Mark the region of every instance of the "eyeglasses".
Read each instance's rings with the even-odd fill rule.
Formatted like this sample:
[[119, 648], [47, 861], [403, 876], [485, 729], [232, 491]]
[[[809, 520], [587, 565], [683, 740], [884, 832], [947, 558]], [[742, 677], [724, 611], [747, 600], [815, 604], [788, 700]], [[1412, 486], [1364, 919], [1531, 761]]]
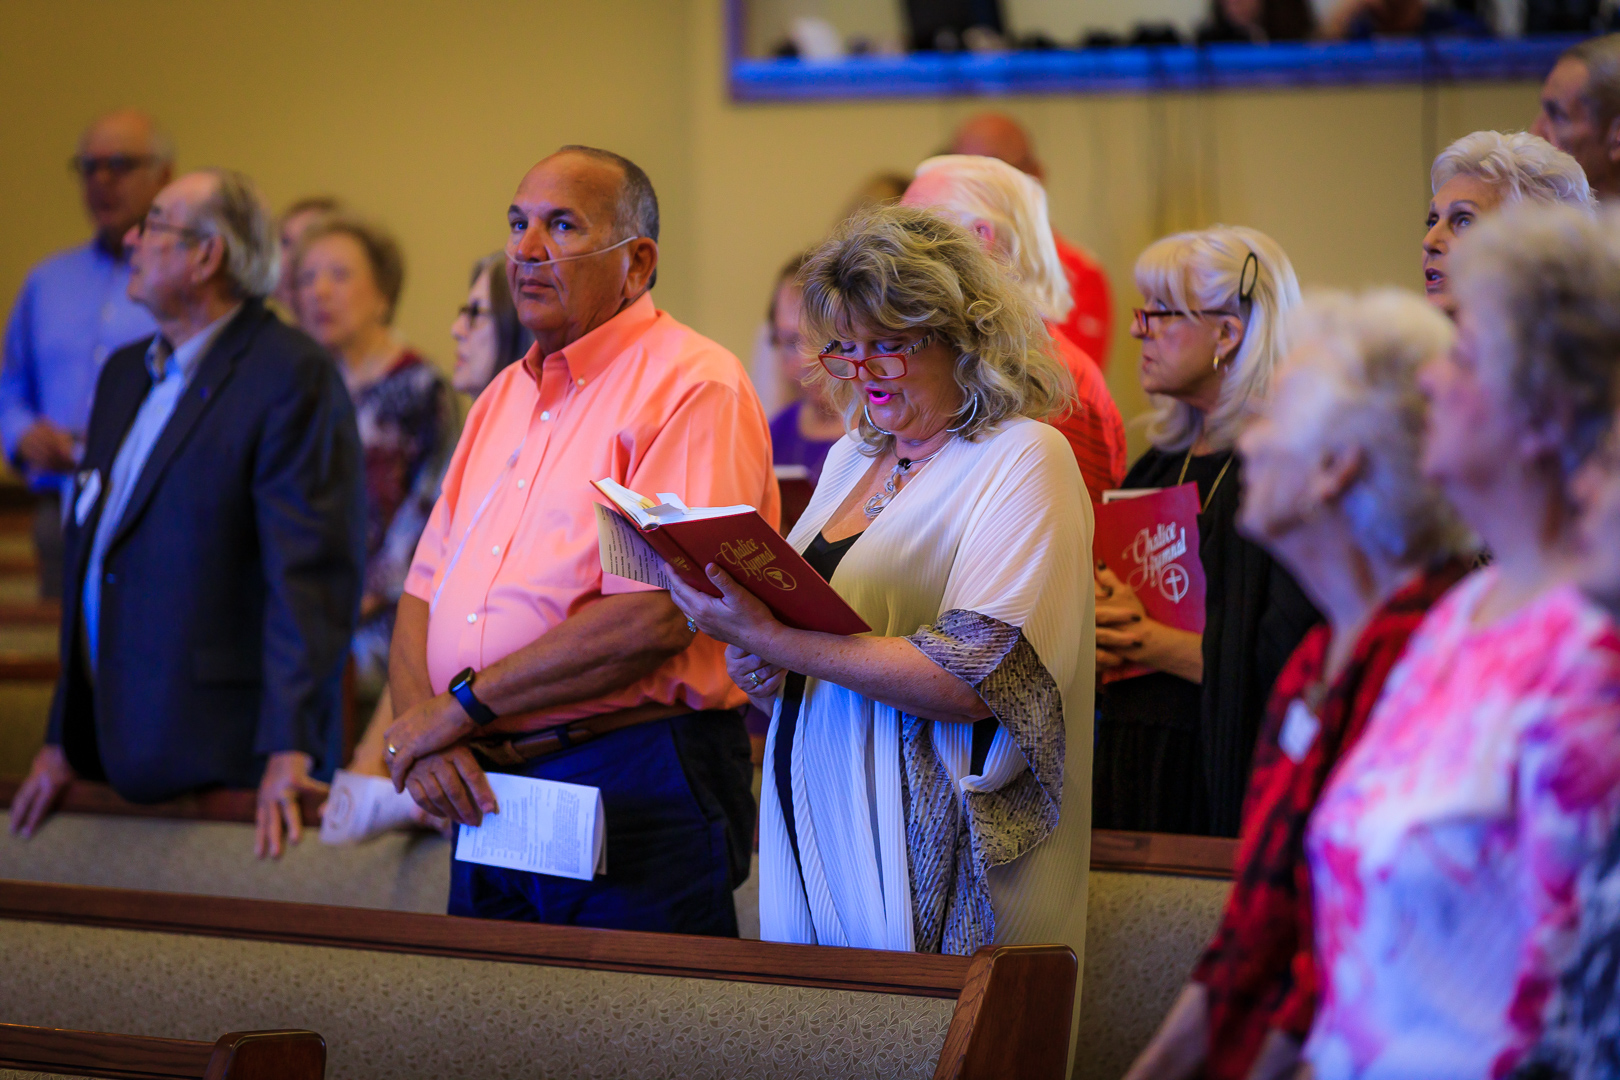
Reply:
[[860, 370], [864, 368], [873, 379], [890, 380], [904, 377], [908, 368], [908, 358], [929, 344], [934, 334], [930, 331], [900, 352], [872, 355], [863, 360], [845, 356], [829, 348], [818, 355], [819, 362], [829, 375], [840, 380], [853, 380], [859, 377]]
[[1188, 318], [1196, 316], [1222, 316], [1241, 317], [1236, 313], [1224, 310], [1202, 309], [1186, 312], [1167, 309], [1160, 310], [1137, 308], [1132, 310], [1133, 319], [1131, 329], [1134, 335], [1142, 337], [1152, 336], [1153, 320], [1171, 318]]
[[69, 168], [85, 180], [92, 179], [97, 172], [106, 171], [112, 179], [121, 179], [141, 167], [157, 162], [156, 155], [141, 155], [115, 154], [102, 156], [76, 155], [69, 160]]
[[154, 220], [150, 212], [136, 223], [137, 235], [144, 238], [148, 231], [168, 232], [194, 242], [207, 238], [208, 234], [196, 229], [167, 223], [160, 220]]
[[469, 302], [458, 309], [458, 317], [466, 319], [469, 324], [476, 324], [480, 318], [491, 313], [491, 307], [475, 302]]

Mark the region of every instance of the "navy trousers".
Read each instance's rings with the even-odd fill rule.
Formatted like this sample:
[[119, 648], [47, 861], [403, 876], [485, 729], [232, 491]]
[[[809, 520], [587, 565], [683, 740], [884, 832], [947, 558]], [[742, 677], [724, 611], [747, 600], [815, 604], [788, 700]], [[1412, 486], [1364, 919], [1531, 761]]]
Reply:
[[738, 930], [732, 892], [748, 875], [755, 817], [750, 746], [740, 711], [706, 711], [625, 728], [510, 771], [516, 774], [601, 788], [604, 806], [607, 873], [587, 882], [452, 860], [449, 915], [606, 928], [737, 937]]

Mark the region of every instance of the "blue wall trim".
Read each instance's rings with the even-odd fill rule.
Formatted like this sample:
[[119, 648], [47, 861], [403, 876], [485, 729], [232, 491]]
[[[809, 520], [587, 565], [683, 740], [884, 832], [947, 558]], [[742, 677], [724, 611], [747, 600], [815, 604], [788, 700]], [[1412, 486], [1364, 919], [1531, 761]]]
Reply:
[[741, 102], [778, 102], [1046, 94], [1099, 93], [1529, 79], [1542, 79], [1562, 51], [1582, 38], [1578, 36], [1551, 36], [1513, 40], [1415, 39], [1344, 43], [1288, 43], [1267, 45], [1127, 46], [1108, 49], [1033, 51], [992, 55], [940, 54], [858, 57], [822, 62], [768, 59], [734, 59], [729, 77], [732, 99]]

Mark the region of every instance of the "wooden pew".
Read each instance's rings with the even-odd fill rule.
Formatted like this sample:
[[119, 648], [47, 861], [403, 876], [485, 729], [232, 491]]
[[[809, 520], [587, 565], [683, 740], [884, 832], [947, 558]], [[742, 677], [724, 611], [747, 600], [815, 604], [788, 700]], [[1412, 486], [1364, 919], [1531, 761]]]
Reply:
[[[449, 885], [449, 843], [435, 834], [398, 832], [352, 847], [332, 847], [318, 842], [320, 796], [305, 795], [301, 801], [306, 836], [277, 862], [253, 857], [254, 791], [217, 789], [157, 804], [133, 804], [121, 798], [107, 785], [80, 781], [71, 785], [54, 817], [30, 840], [19, 839], [0, 826], [0, 877], [107, 887], [138, 888], [273, 900], [304, 901], [435, 914], [444, 912]], [[20, 781], [0, 778], [0, 806], [9, 807]]]
[[55, 1076], [126, 1078], [130, 1080], [321, 1080], [325, 1074], [326, 1042], [311, 1031], [256, 1031], [227, 1033], [212, 1043], [0, 1023], [0, 1079], [14, 1071]]
[[[443, 912], [448, 889], [449, 846], [437, 836], [393, 834], [354, 848], [328, 848], [309, 836], [278, 865], [253, 860], [248, 828], [253, 816], [253, 793], [218, 791], [155, 806], [129, 805], [102, 785], [75, 784], [59, 818], [28, 843], [0, 833], [0, 877], [103, 886], [147, 888], [267, 899], [302, 900], [427, 913]], [[1236, 845], [1233, 840], [1097, 830], [1093, 832], [1086, 949], [1080, 999], [1080, 1038], [1075, 1075], [1080, 1080], [1115, 1080], [1152, 1034], [1213, 931], [1225, 898]], [[739, 918], [748, 926], [757, 887], [754, 877], [738, 893]], [[0, 781], [0, 805], [8, 805], [16, 783]], [[315, 828], [315, 799], [304, 802], [306, 825]]]
[[34, 979], [0, 980], [0, 1013], [52, 1025], [74, 1025], [93, 1015], [179, 1037], [257, 1016], [315, 1017], [331, 1040], [333, 1077], [478, 1077], [541, 1070], [548, 1075], [887, 1076], [960, 1080], [1062, 1077], [1077, 970], [1074, 953], [1063, 946], [997, 946], [963, 958], [500, 922], [310, 905], [0, 881], [0, 953]]

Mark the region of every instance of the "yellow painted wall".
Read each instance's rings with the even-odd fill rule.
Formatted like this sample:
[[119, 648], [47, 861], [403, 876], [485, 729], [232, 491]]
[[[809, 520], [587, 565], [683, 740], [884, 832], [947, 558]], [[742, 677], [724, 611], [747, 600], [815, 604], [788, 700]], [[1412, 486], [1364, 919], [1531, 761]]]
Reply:
[[[956, 121], [983, 103], [967, 101], [737, 106], [724, 97], [720, 0], [530, 0], [449, 4], [290, 0], [228, 5], [214, 0], [61, 0], [0, 5], [0, 209], [0, 296], [11, 297], [32, 261], [86, 233], [65, 163], [81, 124], [97, 111], [127, 102], [154, 109], [176, 134], [183, 164], [228, 163], [254, 174], [276, 206], [308, 192], [333, 192], [396, 229], [411, 263], [400, 328], [441, 362], [450, 356], [447, 328], [472, 261], [501, 242], [506, 201], [525, 167], [555, 145], [572, 140], [615, 148], [642, 163], [660, 190], [665, 224], [659, 304], [747, 357], [776, 266], [827, 229], [857, 184], [875, 169], [906, 168], [943, 145]], [[1142, 96], [1014, 98], [999, 103], [1030, 125], [1047, 166], [1055, 225], [1100, 256], [1115, 282], [1119, 329], [1109, 380], [1128, 417], [1142, 410], [1122, 311], [1137, 301], [1128, 275], [1136, 252], [1162, 232], [1223, 220], [1271, 232], [1291, 254], [1306, 285], [1417, 284], [1429, 153], [1476, 127], [1523, 128], [1534, 115], [1535, 87], [1521, 82], [1424, 91], [1414, 87]]]

